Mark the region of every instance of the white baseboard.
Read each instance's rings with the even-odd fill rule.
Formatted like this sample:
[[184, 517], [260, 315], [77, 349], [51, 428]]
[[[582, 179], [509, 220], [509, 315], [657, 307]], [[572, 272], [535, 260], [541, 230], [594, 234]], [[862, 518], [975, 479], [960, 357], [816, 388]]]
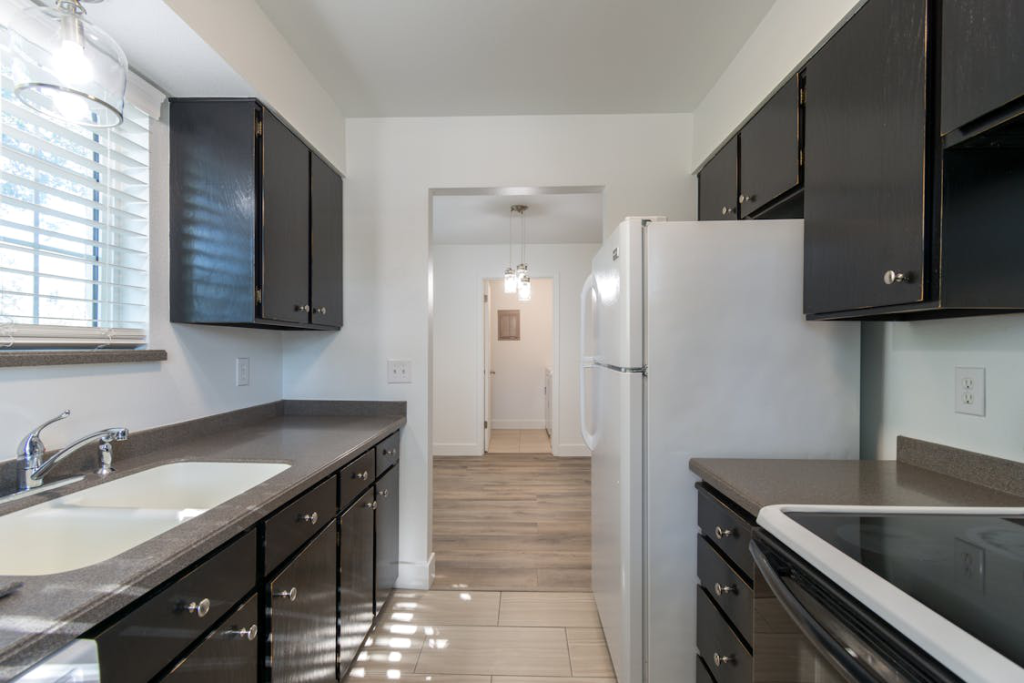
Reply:
[[434, 582], [435, 574], [435, 556], [433, 552], [426, 562], [400, 562], [399, 574], [396, 584], [397, 588], [409, 590], [429, 590]]
[[434, 444], [432, 449], [434, 456], [483, 456], [480, 447], [476, 444], [471, 444], [455, 443], [453, 444]]
[[593, 453], [582, 443], [560, 443], [555, 446], [554, 451], [554, 455], [561, 457], [590, 457]]
[[532, 430], [538, 430], [545, 429], [546, 425], [544, 419], [538, 419], [534, 420], [528, 419], [491, 419], [491, 427], [494, 429], [519, 430], [527, 429]]

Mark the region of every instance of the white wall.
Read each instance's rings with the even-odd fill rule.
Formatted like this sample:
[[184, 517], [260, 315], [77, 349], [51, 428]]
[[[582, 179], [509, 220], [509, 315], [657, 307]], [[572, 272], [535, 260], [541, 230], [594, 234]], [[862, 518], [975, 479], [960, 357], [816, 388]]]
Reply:
[[777, 0], [710, 91], [694, 111], [693, 170], [699, 167], [740, 125], [831, 33], [854, 8], [865, 0]]
[[[347, 120], [348, 172], [345, 209], [345, 327], [340, 333], [295, 335], [285, 338], [284, 393], [289, 398], [347, 398], [408, 400], [408, 425], [403, 434], [401, 553], [404, 585], [425, 585], [430, 564], [431, 480], [429, 381], [431, 305], [430, 188], [542, 186], [605, 186], [605, 230], [627, 214], [663, 214], [680, 220], [695, 217], [695, 179], [688, 172], [692, 137], [691, 116], [685, 115], [353, 119]], [[386, 384], [387, 358], [412, 360], [412, 384]]]
[[[507, 264], [508, 248], [501, 245], [436, 245], [434, 249], [433, 386], [432, 442], [434, 455], [482, 455], [484, 446], [477, 416], [482, 415], [483, 385], [478, 379], [482, 361], [482, 337], [475, 333], [483, 324], [481, 295], [483, 279], [501, 275]], [[530, 267], [536, 276], [552, 277], [553, 315], [559, 320], [557, 355], [558, 372], [553, 395], [558, 421], [553, 427], [552, 451], [558, 456], [589, 456], [579, 432], [578, 364], [579, 358], [579, 294], [599, 245], [571, 244], [529, 246]], [[492, 353], [498, 352], [498, 346], [517, 343], [493, 341]], [[499, 379], [507, 373], [502, 370], [495, 378]], [[538, 414], [543, 418], [543, 403]], [[543, 373], [538, 380], [543, 386]]]
[[[135, 430], [186, 420], [281, 399], [282, 336], [278, 331], [239, 330], [169, 324], [169, 185], [168, 128], [165, 120], [153, 123], [151, 135], [151, 209], [150, 348], [167, 349], [169, 360], [160, 363], [9, 368], [0, 369], [0, 386], [6, 399], [0, 415], [0, 433], [7, 435], [7, 446], [0, 458], [13, 457], [17, 440], [39, 423], [69, 407], [73, 416], [47, 429], [47, 445], [53, 448], [74, 437], [108, 426], [124, 426]], [[250, 386], [235, 387], [235, 357], [251, 358]]]
[[255, 90], [261, 100], [280, 114], [328, 160], [344, 173], [346, 166], [345, 137], [345, 119], [337, 103], [323, 87], [254, 0], [164, 0], [167, 4]]
[[[531, 278], [532, 295], [530, 302], [520, 302], [516, 293], [506, 294], [500, 282], [492, 290], [490, 303], [492, 311], [489, 333], [492, 341], [493, 399], [491, 426], [496, 429], [545, 429], [545, 369], [551, 367], [554, 361], [553, 346], [553, 283], [551, 279], [535, 276]], [[498, 310], [518, 310], [520, 314], [520, 340], [498, 340]], [[566, 358], [567, 363], [578, 365], [578, 358]], [[435, 396], [435, 412], [440, 408]]]
[[[865, 323], [862, 348], [864, 375], [862, 390], [862, 456], [886, 459], [895, 458], [896, 436], [903, 435], [1024, 462], [1024, 315], [1008, 315], [932, 321]], [[986, 368], [986, 417], [955, 414], [954, 409], [954, 369], [958, 366]]]

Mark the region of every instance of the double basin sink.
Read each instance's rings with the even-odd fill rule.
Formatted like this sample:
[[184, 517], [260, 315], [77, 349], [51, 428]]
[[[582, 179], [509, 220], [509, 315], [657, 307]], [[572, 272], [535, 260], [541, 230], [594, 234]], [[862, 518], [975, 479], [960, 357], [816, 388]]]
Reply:
[[291, 465], [280, 463], [211, 462], [179, 462], [156, 467], [0, 516], [0, 547], [9, 550], [0, 555], [0, 575], [40, 576], [76, 570], [102, 562], [143, 543], [243, 493], [287, 469]]

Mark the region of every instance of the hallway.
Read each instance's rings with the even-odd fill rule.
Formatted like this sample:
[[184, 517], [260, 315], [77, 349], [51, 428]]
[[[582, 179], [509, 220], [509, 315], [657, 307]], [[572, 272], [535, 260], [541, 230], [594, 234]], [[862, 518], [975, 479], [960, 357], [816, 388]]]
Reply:
[[491, 433], [491, 440], [486, 452], [493, 454], [525, 453], [538, 454], [548, 454], [552, 452], [550, 438], [546, 430], [508, 430], [494, 429]]

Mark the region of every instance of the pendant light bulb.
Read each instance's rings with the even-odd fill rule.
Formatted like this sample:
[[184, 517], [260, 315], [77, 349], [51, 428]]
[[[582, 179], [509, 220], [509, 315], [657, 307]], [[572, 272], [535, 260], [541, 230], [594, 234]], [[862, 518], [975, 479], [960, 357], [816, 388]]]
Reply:
[[518, 301], [523, 302], [529, 302], [532, 297], [532, 289], [530, 277], [528, 275], [524, 275], [523, 279], [519, 281], [518, 296]]
[[504, 273], [504, 293], [509, 294], [517, 293], [517, 277], [516, 270], [509, 266]]

